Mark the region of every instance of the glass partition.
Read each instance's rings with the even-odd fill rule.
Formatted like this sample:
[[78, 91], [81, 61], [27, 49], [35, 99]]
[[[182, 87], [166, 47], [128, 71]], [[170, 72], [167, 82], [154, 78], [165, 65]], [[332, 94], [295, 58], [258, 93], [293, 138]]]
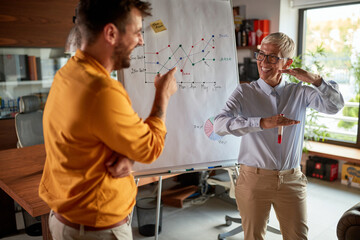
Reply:
[[18, 107], [19, 97], [26, 95], [34, 94], [39, 96], [43, 106], [44, 105], [56, 71], [62, 67], [66, 63], [70, 56], [70, 55], [64, 53], [64, 48], [0, 48], [0, 118], [13, 118], [18, 111]]

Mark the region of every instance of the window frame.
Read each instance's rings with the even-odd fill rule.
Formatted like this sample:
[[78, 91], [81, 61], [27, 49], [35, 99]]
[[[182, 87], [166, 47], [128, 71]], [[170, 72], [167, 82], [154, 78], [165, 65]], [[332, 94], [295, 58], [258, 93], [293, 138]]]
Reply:
[[[298, 20], [299, 25], [298, 30], [298, 36], [297, 40], [298, 44], [297, 53], [298, 56], [303, 54], [305, 30], [305, 19], [306, 11], [315, 9], [331, 7], [343, 6], [356, 4], [360, 4], [360, 2], [348, 2], [350, 3], [329, 4], [319, 6], [311, 7], [307, 7], [301, 8], [299, 9]], [[348, 147], [356, 148], [360, 149], [360, 101], [359, 103], [358, 125], [357, 132], [357, 136], [356, 143], [345, 142], [341, 141], [322, 139], [320, 141], [331, 144]]]

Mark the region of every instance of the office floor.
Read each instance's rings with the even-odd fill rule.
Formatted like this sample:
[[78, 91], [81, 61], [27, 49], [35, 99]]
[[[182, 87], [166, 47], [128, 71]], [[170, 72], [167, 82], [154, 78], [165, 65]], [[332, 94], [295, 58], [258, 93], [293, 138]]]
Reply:
[[[211, 197], [208, 199], [197, 199], [193, 201], [186, 201], [183, 208], [175, 208], [164, 205], [163, 209], [162, 230], [159, 235], [159, 239], [168, 240], [216, 240], [219, 233], [223, 233], [236, 227], [238, 224], [234, 223], [230, 226], [226, 226], [224, 218], [225, 214], [238, 218], [238, 213], [234, 204], [219, 197]], [[336, 240], [336, 226], [339, 219], [345, 211], [360, 201], [360, 189], [349, 188], [337, 182], [327, 182], [315, 179], [309, 178], [308, 191], [308, 211], [309, 239], [324, 240]], [[134, 240], [147, 240], [154, 239], [154, 237], [144, 237], [138, 233], [136, 212], [135, 210], [133, 221], [133, 230]], [[155, 193], [156, 185], [143, 186], [139, 190], [139, 197], [151, 196]], [[3, 238], [5, 240], [39, 240], [43, 238], [39, 237], [31, 237], [24, 234]], [[281, 240], [282, 236], [267, 231], [266, 240]], [[278, 228], [279, 226], [274, 212], [272, 210], [269, 225]], [[244, 239], [243, 232], [226, 240]], [[164, 187], [166, 186], [167, 180], [164, 180]]]

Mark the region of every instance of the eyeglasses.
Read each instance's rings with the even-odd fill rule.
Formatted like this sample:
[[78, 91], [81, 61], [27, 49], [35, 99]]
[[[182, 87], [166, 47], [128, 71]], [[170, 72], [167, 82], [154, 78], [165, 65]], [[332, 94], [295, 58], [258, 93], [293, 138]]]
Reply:
[[274, 55], [267, 55], [261, 52], [256, 52], [254, 53], [255, 55], [255, 59], [258, 61], [263, 61], [266, 57], [267, 59], [267, 61], [272, 64], [276, 64], [280, 59], [289, 59], [287, 58], [281, 58]]

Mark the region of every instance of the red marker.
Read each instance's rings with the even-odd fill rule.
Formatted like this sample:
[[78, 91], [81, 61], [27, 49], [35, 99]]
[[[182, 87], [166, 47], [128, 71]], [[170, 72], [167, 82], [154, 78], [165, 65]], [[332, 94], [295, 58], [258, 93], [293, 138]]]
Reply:
[[[282, 140], [283, 132], [283, 126], [279, 126], [278, 129], [278, 144], [281, 144]], [[283, 117], [284, 117], [284, 114], [279, 114]]]

